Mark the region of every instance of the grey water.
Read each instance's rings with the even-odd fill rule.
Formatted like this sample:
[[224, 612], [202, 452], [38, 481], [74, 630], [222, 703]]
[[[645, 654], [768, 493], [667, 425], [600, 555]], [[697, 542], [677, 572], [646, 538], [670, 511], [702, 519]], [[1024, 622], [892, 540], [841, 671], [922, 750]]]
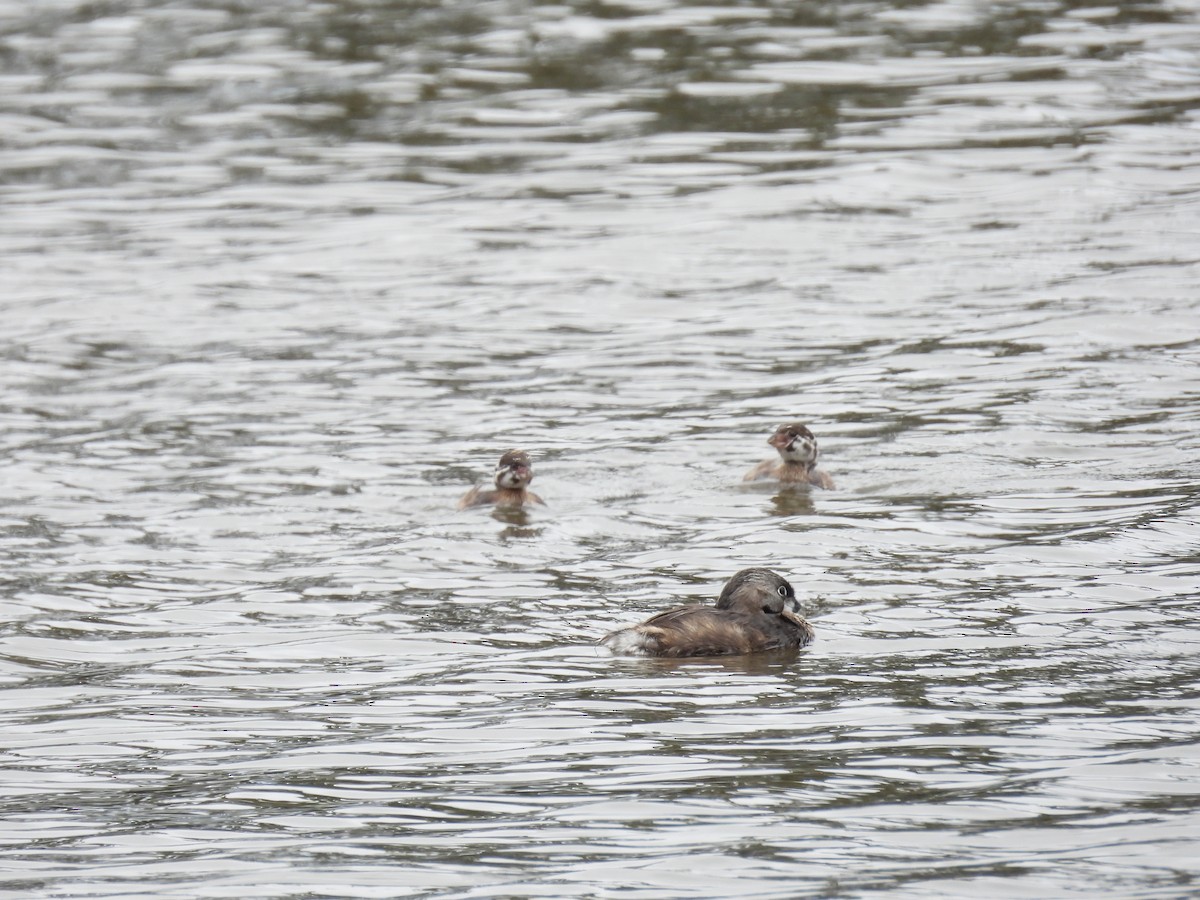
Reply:
[[[400, 0], [0, 0], [0, 560], [0, 898], [755, 897], [1195, 897], [1200, 886], [1200, 12], [1193, 2], [684, 3], [677, 0], [573, 0], [558, 4]], [[609, 657], [595, 639], [674, 603], [711, 601], [728, 575], [749, 564], [772, 567], [795, 584], [818, 640], [800, 654], [671, 662]], [[740, 484], [777, 423], [801, 420], [814, 429], [836, 491]], [[530, 450], [545, 508], [507, 515], [453, 507], [511, 446]]]

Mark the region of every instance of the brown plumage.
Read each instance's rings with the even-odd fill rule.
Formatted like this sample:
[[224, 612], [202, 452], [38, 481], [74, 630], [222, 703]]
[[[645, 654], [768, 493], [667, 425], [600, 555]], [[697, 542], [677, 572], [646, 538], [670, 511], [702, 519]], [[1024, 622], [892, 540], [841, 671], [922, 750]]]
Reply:
[[501, 457], [495, 471], [495, 490], [477, 486], [468, 491], [459, 501], [458, 508], [463, 509], [488, 505], [508, 507], [518, 507], [528, 504], [546, 505], [540, 497], [527, 488], [533, 477], [533, 472], [529, 455], [523, 450], [510, 450]]
[[778, 451], [782, 461], [769, 460], [762, 462], [745, 474], [743, 481], [774, 479], [784, 483], [805, 483], [827, 489], [834, 489], [834, 482], [828, 474], [816, 468], [819, 452], [816, 438], [804, 424], [798, 422], [780, 426], [768, 440], [769, 444]]
[[814, 636], [813, 628], [799, 615], [799, 605], [792, 587], [785, 579], [765, 568], [750, 568], [738, 572], [727, 582], [715, 606], [689, 605], [664, 611], [635, 626], [613, 631], [599, 641], [616, 654], [672, 658], [747, 654], [772, 650], [796, 649], [810, 643]]

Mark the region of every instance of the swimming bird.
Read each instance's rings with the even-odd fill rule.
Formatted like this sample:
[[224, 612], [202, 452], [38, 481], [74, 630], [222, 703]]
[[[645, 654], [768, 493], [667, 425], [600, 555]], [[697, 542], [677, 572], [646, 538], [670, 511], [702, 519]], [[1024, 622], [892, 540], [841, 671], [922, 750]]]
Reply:
[[782, 461], [767, 460], [757, 465], [744, 476], [743, 481], [754, 481], [774, 478], [782, 483], [806, 483], [827, 489], [834, 489], [834, 482], [827, 473], [816, 468], [819, 452], [816, 438], [803, 423], [796, 422], [779, 426], [767, 442], [778, 451]]
[[537, 494], [527, 489], [533, 477], [533, 472], [530, 457], [525, 451], [514, 449], [504, 453], [497, 464], [494, 481], [495, 489], [486, 489], [478, 485], [469, 491], [459, 500], [458, 509], [464, 509], [488, 505], [507, 507], [518, 507], [528, 504], [546, 505]]
[[801, 615], [793, 587], [787, 580], [767, 568], [749, 568], [738, 572], [726, 584], [714, 606], [686, 605], [660, 612], [638, 625], [614, 631], [601, 638], [600, 643], [619, 655], [675, 658], [747, 654], [773, 650], [797, 649], [810, 643], [815, 635], [812, 627]]

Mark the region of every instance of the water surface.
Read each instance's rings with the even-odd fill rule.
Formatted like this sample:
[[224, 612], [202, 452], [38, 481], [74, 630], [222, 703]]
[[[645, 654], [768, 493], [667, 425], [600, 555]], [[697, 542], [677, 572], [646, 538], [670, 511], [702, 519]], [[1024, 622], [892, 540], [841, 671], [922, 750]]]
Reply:
[[[0, 624], [1, 897], [63, 897], [1190, 897], [1200, 876], [1200, 640], [1198, 304], [1200, 20], [1191, 4], [686, 5], [680, 4], [192, 3], [0, 2], [0, 234], [5, 258], [0, 545], [5, 616]], [[672, 662], [608, 658], [594, 639], [674, 602], [710, 600], [734, 570], [769, 565], [796, 584], [819, 640], [800, 655]], [[740, 484], [778, 422], [798, 419], [814, 428], [836, 492]], [[546, 509], [508, 516], [453, 506], [514, 445], [531, 450]]]

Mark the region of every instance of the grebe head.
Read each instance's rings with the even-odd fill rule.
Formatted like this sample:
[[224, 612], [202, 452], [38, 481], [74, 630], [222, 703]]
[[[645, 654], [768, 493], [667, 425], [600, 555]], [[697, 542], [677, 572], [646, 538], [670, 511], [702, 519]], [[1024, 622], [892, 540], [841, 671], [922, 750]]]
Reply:
[[810, 430], [802, 423], [792, 423], [779, 426], [775, 433], [768, 439], [768, 443], [777, 450], [784, 462], [804, 464], [810, 468], [815, 467], [819, 454], [817, 440]]
[[495, 472], [495, 483], [498, 488], [505, 489], [520, 489], [526, 487], [532, 481], [533, 475], [530, 457], [524, 450], [509, 450], [500, 459]]

